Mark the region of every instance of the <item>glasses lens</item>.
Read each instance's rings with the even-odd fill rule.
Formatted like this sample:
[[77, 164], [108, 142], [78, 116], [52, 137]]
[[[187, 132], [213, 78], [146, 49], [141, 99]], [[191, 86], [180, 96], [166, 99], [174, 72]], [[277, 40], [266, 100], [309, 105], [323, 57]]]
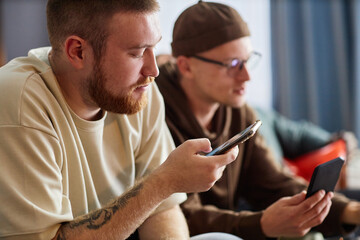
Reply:
[[235, 75], [237, 71], [242, 69], [244, 62], [242, 60], [236, 59], [232, 59], [229, 65], [228, 66], [228, 74], [231, 76]]
[[245, 63], [247, 70], [252, 71], [258, 64], [261, 59], [261, 55], [262, 56], [259, 52], [254, 52], [256, 51], [252, 52], [250, 56], [247, 60], [233, 59], [228, 66], [228, 74], [231, 76], [235, 75], [238, 70], [242, 70], [242, 69]]
[[253, 52], [249, 58], [246, 62], [246, 67], [250, 70], [252, 70], [257, 66], [261, 59], [261, 54], [257, 52]]
[[239, 65], [243, 62], [241, 60], [237, 59], [233, 59], [230, 64], [230, 68], [235, 68], [239, 67]]

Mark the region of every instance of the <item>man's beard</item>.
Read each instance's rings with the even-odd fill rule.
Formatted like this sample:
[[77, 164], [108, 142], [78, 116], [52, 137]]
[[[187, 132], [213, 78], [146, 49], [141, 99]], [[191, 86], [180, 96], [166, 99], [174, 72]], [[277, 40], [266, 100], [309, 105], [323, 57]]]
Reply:
[[137, 87], [146, 83], [151, 83], [154, 79], [149, 77], [140, 82], [133, 86], [131, 90], [125, 94], [116, 96], [106, 89], [105, 85], [108, 80], [101, 67], [101, 63], [99, 60], [99, 63], [95, 64], [93, 73], [91, 75], [87, 80], [89, 91], [90, 96], [93, 101], [102, 109], [108, 111], [121, 114], [132, 114], [136, 113], [141, 110], [147, 105], [148, 99], [146, 93], [142, 94], [141, 98], [139, 100], [133, 99], [132, 94]]

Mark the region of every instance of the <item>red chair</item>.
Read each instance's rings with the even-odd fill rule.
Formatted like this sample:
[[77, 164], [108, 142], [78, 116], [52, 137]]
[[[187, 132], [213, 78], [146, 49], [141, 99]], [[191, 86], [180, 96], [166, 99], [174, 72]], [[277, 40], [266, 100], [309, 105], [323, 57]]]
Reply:
[[[312, 174], [316, 166], [323, 163], [338, 157], [341, 157], [346, 160], [346, 145], [344, 140], [340, 139], [327, 145], [321, 148], [311, 152], [305, 154], [293, 159], [284, 159], [285, 165], [287, 167], [291, 170], [292, 173], [303, 178], [308, 182], [310, 182]], [[342, 189], [346, 188], [346, 168], [344, 164], [341, 172], [339, 180], [337, 185], [337, 189]]]

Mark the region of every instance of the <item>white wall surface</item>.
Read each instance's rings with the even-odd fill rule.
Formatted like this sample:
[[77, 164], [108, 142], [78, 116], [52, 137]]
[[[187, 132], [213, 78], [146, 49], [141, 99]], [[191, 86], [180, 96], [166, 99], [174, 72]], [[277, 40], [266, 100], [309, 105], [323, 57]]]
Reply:
[[[211, 0], [229, 5], [236, 9], [247, 23], [250, 29], [252, 42], [254, 49], [262, 53], [263, 56], [261, 61], [252, 75], [252, 79], [248, 84], [247, 95], [247, 99], [250, 104], [257, 105], [266, 108], [270, 108], [272, 99], [272, 80], [270, 50], [271, 44], [270, 39], [270, 0]], [[160, 20], [163, 36], [163, 38], [157, 47], [157, 54], [171, 53], [172, 28], [177, 18], [183, 10], [192, 5], [197, 3], [197, 0], [159, 0], [161, 9], [160, 12]]]

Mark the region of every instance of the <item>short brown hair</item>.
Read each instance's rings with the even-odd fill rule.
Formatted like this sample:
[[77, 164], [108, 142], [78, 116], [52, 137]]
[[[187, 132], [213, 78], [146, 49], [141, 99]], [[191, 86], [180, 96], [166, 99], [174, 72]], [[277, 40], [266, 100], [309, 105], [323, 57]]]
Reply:
[[157, 0], [48, 0], [47, 7], [47, 25], [50, 42], [55, 53], [60, 50], [66, 38], [72, 35], [76, 35], [88, 41], [92, 47], [95, 55], [95, 57], [100, 57], [105, 45], [104, 43], [108, 33], [107, 23], [114, 14], [120, 12], [146, 13], [159, 11], [159, 5]]

